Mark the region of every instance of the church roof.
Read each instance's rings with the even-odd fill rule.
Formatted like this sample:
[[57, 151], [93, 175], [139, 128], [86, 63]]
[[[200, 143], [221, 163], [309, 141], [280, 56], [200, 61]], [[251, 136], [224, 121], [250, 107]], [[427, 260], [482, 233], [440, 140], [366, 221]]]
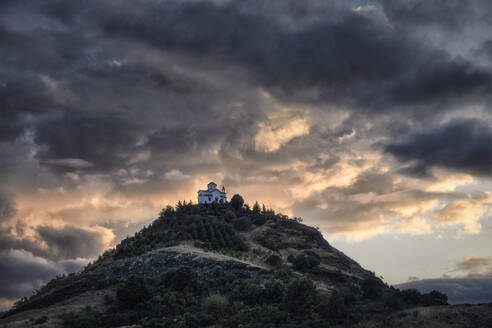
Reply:
[[215, 190], [198, 190], [197, 194], [198, 193], [203, 192], [211, 192], [216, 190], [218, 191], [222, 194], [226, 194], [226, 192], [223, 192], [218, 189], [213, 189]]

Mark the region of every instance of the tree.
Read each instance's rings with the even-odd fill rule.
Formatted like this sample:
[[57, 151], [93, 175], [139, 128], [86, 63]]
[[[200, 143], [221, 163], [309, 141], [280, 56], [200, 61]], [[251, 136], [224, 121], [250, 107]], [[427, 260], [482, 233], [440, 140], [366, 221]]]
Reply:
[[367, 298], [374, 300], [378, 299], [381, 295], [383, 290], [384, 284], [381, 280], [376, 277], [369, 277], [363, 281], [361, 286], [362, 292], [364, 297]]
[[266, 260], [266, 263], [274, 267], [278, 267], [282, 264], [283, 260], [282, 259], [279, 255], [275, 254], [271, 254]]
[[257, 201], [256, 201], [254, 205], [252, 210], [254, 214], [260, 214], [261, 210], [259, 205]]
[[343, 294], [339, 290], [334, 290], [329, 299], [327, 311], [323, 314], [327, 317], [326, 318], [335, 323], [342, 323], [347, 315], [347, 310], [345, 306], [345, 302]]
[[159, 217], [163, 218], [164, 217], [168, 217], [166, 218], [173, 217], [175, 215], [175, 211], [173, 207], [169, 205], [165, 207], [167, 208], [161, 210]]
[[284, 305], [285, 309], [296, 315], [302, 316], [307, 315], [311, 312], [311, 309], [314, 305], [316, 294], [316, 288], [314, 284], [311, 280], [304, 278], [300, 279], [295, 279], [290, 281], [287, 286], [286, 293], [284, 299]]
[[116, 293], [117, 298], [123, 308], [131, 308], [140, 303], [143, 302], [150, 297], [150, 293], [141, 279], [136, 278], [132, 277], [122, 285], [118, 289]]
[[232, 207], [239, 211], [240, 210], [241, 210], [244, 204], [244, 200], [242, 196], [238, 194], [235, 194], [231, 199], [230, 203]]
[[274, 279], [270, 280], [265, 283], [264, 296], [268, 301], [276, 303], [280, 303], [282, 301], [286, 288], [285, 284], [282, 280], [278, 279]]
[[310, 251], [306, 251], [302, 254], [299, 254], [296, 256], [292, 254], [291, 253], [288, 257], [288, 261], [292, 263], [297, 270], [310, 269], [312, 269], [318, 266], [321, 262], [320, 256], [315, 253]]
[[448, 299], [447, 295], [438, 291], [434, 290], [424, 295], [423, 296], [423, 305], [425, 306], [446, 305], [448, 304]]
[[230, 223], [231, 222], [237, 218], [236, 214], [231, 210], [230, 210], [226, 212], [224, 216], [225, 221]]

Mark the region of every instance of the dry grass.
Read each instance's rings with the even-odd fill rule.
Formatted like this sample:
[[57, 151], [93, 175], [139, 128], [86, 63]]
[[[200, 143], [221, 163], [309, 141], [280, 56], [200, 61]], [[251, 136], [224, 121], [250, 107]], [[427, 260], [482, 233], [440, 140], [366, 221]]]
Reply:
[[492, 303], [480, 305], [464, 305], [442, 306], [419, 308], [402, 311], [387, 317], [381, 320], [376, 320], [363, 323], [356, 325], [355, 328], [384, 328], [389, 327], [408, 328], [412, 328], [416, 327], [421, 328], [492, 328]]
[[[17, 328], [36, 327], [41, 328], [54, 327], [52, 328], [62, 327], [60, 316], [71, 313], [78, 313], [86, 311], [89, 309], [97, 309], [97, 311], [102, 311], [106, 308], [105, 299], [106, 295], [114, 298], [114, 291], [106, 288], [105, 290], [89, 291], [72, 298], [66, 300], [41, 309], [37, 309], [25, 311], [0, 320], [0, 327], [5, 328]], [[42, 323], [37, 323], [42, 317], [47, 317], [46, 321]]]

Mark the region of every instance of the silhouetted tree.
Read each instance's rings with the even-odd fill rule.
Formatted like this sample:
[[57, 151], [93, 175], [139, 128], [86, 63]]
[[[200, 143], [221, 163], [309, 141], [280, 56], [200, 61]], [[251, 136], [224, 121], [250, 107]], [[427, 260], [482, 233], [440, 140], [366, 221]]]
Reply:
[[384, 284], [381, 280], [376, 277], [369, 277], [363, 281], [361, 287], [363, 294], [364, 297], [367, 298], [374, 300], [378, 299], [381, 295], [383, 290]]
[[261, 210], [259, 205], [257, 201], [256, 201], [253, 207], [252, 212], [255, 214], [260, 214]]
[[231, 199], [230, 203], [232, 207], [236, 209], [237, 210], [241, 210], [244, 204], [244, 200], [242, 196], [238, 194], [235, 194]]
[[448, 303], [448, 299], [447, 295], [438, 291], [434, 290], [424, 295], [423, 296], [423, 305], [426, 306], [443, 305], [447, 305]]

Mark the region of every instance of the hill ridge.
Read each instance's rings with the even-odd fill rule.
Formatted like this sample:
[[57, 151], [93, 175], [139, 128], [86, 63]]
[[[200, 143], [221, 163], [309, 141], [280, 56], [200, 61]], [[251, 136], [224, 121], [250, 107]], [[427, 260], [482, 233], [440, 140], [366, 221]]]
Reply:
[[[115, 327], [135, 324], [142, 327], [197, 327], [213, 325], [220, 327], [255, 327], [259, 325], [322, 327], [336, 323], [358, 322], [377, 313], [390, 313], [406, 307], [419, 305], [423, 302], [445, 304], [444, 295], [405, 294], [389, 287], [372, 273], [329, 244], [318, 230], [301, 223], [299, 218], [293, 219], [270, 210], [259, 210], [259, 206], [234, 206], [230, 203], [224, 204], [194, 205], [180, 202], [175, 208], [169, 206], [162, 210], [158, 218], [131, 237], [124, 239], [113, 249], [108, 250], [80, 273], [59, 277], [51, 281], [32, 296], [17, 303], [0, 322], [10, 328], [45, 320], [52, 327], [84, 327], [96, 324], [102, 327]], [[80, 305], [88, 294], [99, 300], [95, 309], [89, 304]], [[58, 315], [45, 319], [40, 314], [45, 310], [58, 308]]]

